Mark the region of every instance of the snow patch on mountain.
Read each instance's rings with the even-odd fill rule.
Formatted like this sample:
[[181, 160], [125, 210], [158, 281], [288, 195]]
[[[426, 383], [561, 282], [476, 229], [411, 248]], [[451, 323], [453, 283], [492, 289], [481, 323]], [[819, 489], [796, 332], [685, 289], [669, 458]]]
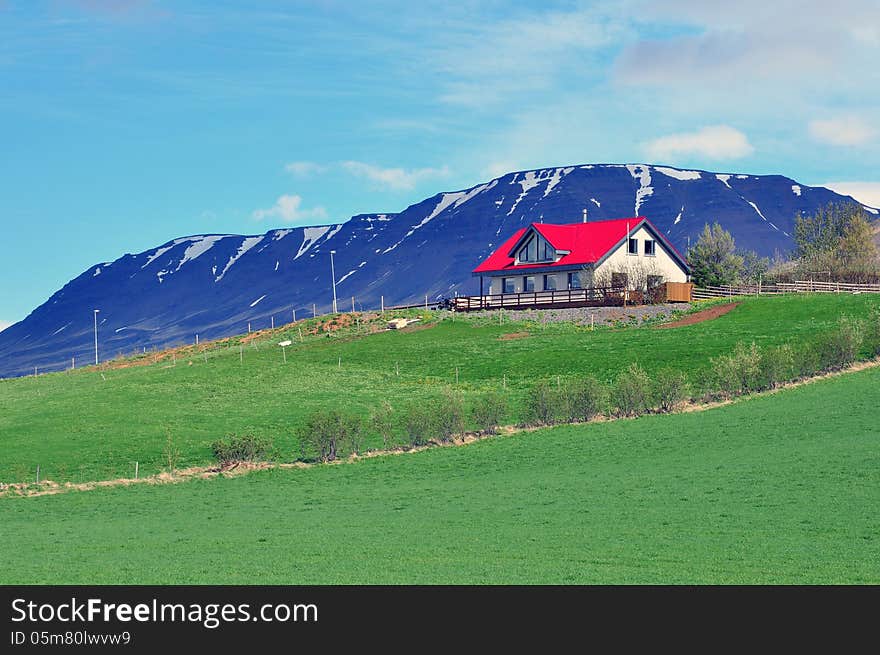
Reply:
[[675, 179], [684, 181], [695, 180], [702, 178], [700, 172], [696, 171], [683, 170], [665, 167], [660, 167], [654, 166], [653, 170]]
[[251, 237], [245, 238], [238, 250], [229, 260], [220, 275], [215, 278], [215, 282], [219, 282], [230, 268], [249, 250], [261, 242], [263, 238], [262, 236], [258, 237]]
[[291, 229], [283, 229], [281, 230], [276, 230], [272, 237], [272, 241], [278, 241], [282, 239], [287, 236], [295, 230]]
[[802, 190], [800, 186], [795, 184], [791, 186], [792, 191], [795, 195], [800, 196], [801, 196]]
[[867, 211], [875, 215], [880, 215], [880, 210], [867, 206], [861, 206]]
[[412, 226], [410, 230], [397, 242], [384, 250], [382, 254], [388, 253], [395, 249], [406, 239], [418, 230], [435, 218], [441, 213], [448, 208], [456, 208], [464, 204], [477, 195], [492, 188], [497, 184], [498, 180], [496, 179], [488, 183], [475, 187], [469, 191], [446, 193], [441, 194], [441, 198], [431, 213], [417, 224]]
[[65, 329], [71, 325], [71, 322], [70, 322], [53, 332], [51, 336], [54, 336], [60, 333], [65, 330]]
[[653, 194], [653, 188], [651, 185], [652, 180], [650, 171], [650, 167], [643, 165], [625, 165], [632, 177], [639, 180], [641, 186], [636, 191], [634, 212], [637, 217], [640, 212], [640, 208], [645, 198]]
[[320, 226], [318, 227], [306, 227], [303, 231], [303, 241], [294, 259], [295, 260], [307, 252], [317, 240], [324, 236], [331, 228], [331, 226]]
[[750, 201], [747, 201], [754, 209], [757, 213], [765, 222], [769, 222], [754, 202]]
[[343, 276], [336, 282], [337, 286], [357, 271], [357, 269], [354, 269]]
[[263, 300], [266, 296], [266, 294], [265, 294], [254, 301], [249, 305], [252, 309], [254, 307]]
[[728, 174], [716, 174], [716, 178], [724, 184], [727, 188], [733, 190], [729, 183], [729, 180], [732, 176]]
[[191, 246], [187, 247], [175, 271], [179, 271], [183, 265], [198, 258], [212, 248], [214, 244], [230, 235], [211, 235], [209, 236], [193, 237]]
[[96, 277], [101, 274], [101, 269], [102, 268], [98, 267], [94, 270], [93, 277]]
[[597, 207], [601, 207], [601, 202], [594, 198], [590, 198], [590, 201], [594, 203]]
[[154, 261], [173, 248], [174, 245], [176, 245], [176, 241], [170, 246], [160, 247], [155, 251], [153, 255], [148, 258], [146, 262], [140, 269], [144, 269], [150, 265]]
[[574, 170], [573, 166], [568, 168], [557, 168], [554, 170], [545, 190], [543, 197], [547, 197], [555, 186], [557, 186], [564, 176], [572, 172]]
[[684, 206], [682, 206], [680, 211], [674, 220], [673, 225], [674, 225], [678, 224], [681, 220], [683, 214], [684, 208]]

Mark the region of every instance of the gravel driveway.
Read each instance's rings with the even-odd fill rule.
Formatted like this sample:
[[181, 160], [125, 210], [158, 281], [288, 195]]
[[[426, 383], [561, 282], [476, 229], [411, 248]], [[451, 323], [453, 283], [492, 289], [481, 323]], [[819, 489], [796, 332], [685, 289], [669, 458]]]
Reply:
[[[649, 319], [664, 318], [671, 318], [674, 313], [680, 313], [690, 309], [691, 305], [687, 303], [667, 303], [655, 305], [644, 305], [628, 307], [593, 307], [535, 310], [504, 310], [504, 319], [514, 321], [561, 322], [570, 322], [583, 325], [590, 325], [592, 316], [593, 323], [597, 325], [619, 323], [639, 323]], [[467, 316], [493, 318], [498, 318], [498, 310], [471, 312]]]

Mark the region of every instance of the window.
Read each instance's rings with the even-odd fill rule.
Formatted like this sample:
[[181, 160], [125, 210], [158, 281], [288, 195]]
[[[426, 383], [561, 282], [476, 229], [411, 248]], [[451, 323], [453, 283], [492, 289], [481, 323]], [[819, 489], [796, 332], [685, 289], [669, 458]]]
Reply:
[[634, 238], [630, 238], [628, 242], [628, 254], [633, 255], [638, 255], [638, 240]]
[[655, 256], [655, 241], [647, 239], [644, 242], [644, 254], [647, 256]]
[[513, 278], [502, 278], [502, 294], [508, 294], [515, 293], [515, 282]]
[[556, 277], [553, 275], [543, 275], [543, 290], [548, 291], [556, 290]]
[[546, 240], [534, 234], [520, 249], [517, 255], [518, 262], [534, 262], [553, 261], [555, 258], [555, 250]]
[[619, 289], [625, 289], [628, 284], [628, 277], [626, 273], [622, 272], [613, 272], [611, 278], [611, 284], [612, 288]]
[[581, 283], [580, 274], [575, 272], [569, 272], [568, 275], [568, 289], [581, 289]]
[[526, 276], [524, 279], [523, 291], [527, 292], [531, 292], [535, 291], [535, 276]]

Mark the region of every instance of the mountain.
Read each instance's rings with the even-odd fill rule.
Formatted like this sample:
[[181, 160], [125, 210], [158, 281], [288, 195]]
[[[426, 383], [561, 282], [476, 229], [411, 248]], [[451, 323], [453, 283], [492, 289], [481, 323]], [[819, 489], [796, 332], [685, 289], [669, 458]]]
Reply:
[[78, 365], [94, 362], [93, 309], [99, 309], [99, 346], [102, 359], [142, 349], [213, 338], [268, 327], [273, 316], [278, 324], [291, 320], [294, 309], [299, 317], [330, 311], [332, 301], [329, 250], [333, 250], [340, 310], [350, 308], [352, 296], [358, 308], [378, 308], [382, 295], [387, 305], [478, 292], [480, 283], [469, 274], [476, 264], [520, 226], [533, 222], [563, 223], [579, 221], [586, 207], [590, 221], [644, 214], [683, 251], [707, 222], [718, 221], [733, 234], [738, 245], [766, 255], [790, 249], [795, 214], [808, 213], [831, 201], [855, 201], [823, 187], [811, 187], [779, 175], [722, 174], [643, 164], [594, 164], [511, 173], [463, 191], [440, 193], [395, 214], [361, 214], [341, 224], [273, 230], [258, 236], [200, 235], [175, 239], [150, 250], [92, 266], [65, 286], [22, 321], [0, 333], [0, 377], [66, 368], [74, 356]]

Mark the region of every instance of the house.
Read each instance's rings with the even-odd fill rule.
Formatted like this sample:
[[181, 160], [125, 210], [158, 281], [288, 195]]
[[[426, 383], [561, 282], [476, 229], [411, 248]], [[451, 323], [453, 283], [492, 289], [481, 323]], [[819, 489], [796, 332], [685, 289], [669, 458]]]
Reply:
[[[533, 223], [517, 231], [472, 272], [481, 279], [481, 294], [505, 294], [587, 288], [621, 288], [644, 291], [664, 282], [687, 282], [690, 270], [685, 259], [647, 218], [640, 216], [628, 218], [568, 224]], [[484, 288], [484, 280], [488, 280], [488, 288]]]

